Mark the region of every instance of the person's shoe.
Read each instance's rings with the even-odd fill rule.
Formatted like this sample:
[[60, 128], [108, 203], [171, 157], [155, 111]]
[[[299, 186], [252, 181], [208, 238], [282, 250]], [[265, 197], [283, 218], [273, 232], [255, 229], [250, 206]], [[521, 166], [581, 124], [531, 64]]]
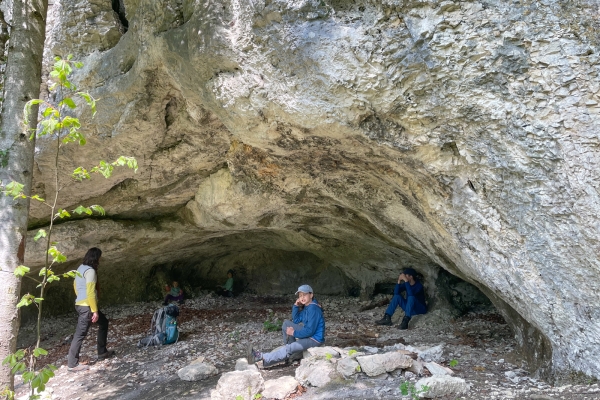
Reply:
[[408, 325], [411, 318], [412, 317], [404, 316], [401, 322], [402, 323], [398, 325], [398, 329], [402, 330], [406, 330], [408, 329]]
[[115, 351], [113, 350], [107, 350], [107, 352], [98, 355], [98, 360], [104, 360], [112, 357], [115, 355]]
[[388, 314], [384, 314], [384, 317], [381, 319], [375, 322], [376, 325], [381, 325], [390, 326], [392, 325], [391, 316]]
[[262, 354], [260, 351], [256, 350], [253, 349], [252, 345], [249, 345], [247, 349], [247, 360], [249, 364], [254, 364], [258, 362], [263, 360]]
[[78, 372], [82, 371], [89, 370], [89, 366], [87, 365], [86, 365], [79, 364], [74, 367], [68, 367], [68, 371], [71, 372]]

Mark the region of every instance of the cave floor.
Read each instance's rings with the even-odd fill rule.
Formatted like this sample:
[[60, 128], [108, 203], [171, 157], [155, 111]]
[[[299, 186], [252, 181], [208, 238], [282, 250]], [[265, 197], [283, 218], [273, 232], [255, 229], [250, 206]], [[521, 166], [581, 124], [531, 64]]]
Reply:
[[[95, 326], [91, 330], [82, 347], [81, 362], [90, 365], [90, 370], [77, 373], [67, 371], [66, 358], [76, 319], [75, 314], [43, 319], [43, 347], [50, 352], [44, 362], [54, 364], [58, 369], [43, 394], [42, 399], [86, 400], [91, 399], [210, 399], [210, 392], [216, 385], [220, 375], [198, 382], [181, 381], [176, 374], [179, 369], [200, 357], [216, 366], [220, 373], [234, 370], [235, 361], [244, 355], [247, 344], [252, 343], [258, 348], [266, 350], [279, 346], [281, 339], [280, 332], [265, 332], [262, 322], [274, 318], [284, 319], [290, 317], [293, 296], [271, 296], [243, 295], [230, 299], [204, 294], [185, 303], [178, 319], [181, 336], [177, 344], [139, 349], [136, 342], [147, 334], [153, 312], [161, 303], [139, 303], [103, 309], [110, 321], [109, 346], [117, 351], [117, 357], [103, 361], [95, 361]], [[471, 385], [470, 392], [460, 399], [600, 399], [600, 387], [595, 383], [553, 387], [531, 376], [521, 359], [513, 351], [516, 344], [508, 327], [494, 310], [475, 312], [452, 320], [440, 310], [422, 319], [407, 331], [401, 331], [393, 327], [375, 327], [373, 321], [383, 316], [384, 306], [371, 309], [357, 298], [321, 297], [327, 325], [327, 345], [383, 347], [400, 343], [420, 348], [443, 345], [444, 351], [438, 363], [452, 368], [456, 376], [463, 378]], [[335, 383], [322, 388], [301, 388], [288, 399], [403, 399], [399, 388], [405, 377], [395, 371], [383, 379], [374, 379], [361, 375], [344, 383]], [[297, 364], [262, 371], [265, 380], [294, 374]], [[29, 324], [22, 327], [19, 337], [19, 348], [34, 343], [34, 326]], [[18, 375], [14, 384], [18, 397], [26, 396], [26, 388]], [[411, 382], [420, 379], [412, 376]]]

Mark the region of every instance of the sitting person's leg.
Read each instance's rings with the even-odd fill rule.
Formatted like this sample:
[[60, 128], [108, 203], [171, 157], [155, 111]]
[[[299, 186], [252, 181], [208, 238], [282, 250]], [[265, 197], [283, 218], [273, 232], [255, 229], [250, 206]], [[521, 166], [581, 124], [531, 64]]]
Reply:
[[173, 296], [171, 294], [167, 294], [163, 303], [163, 305], [167, 305], [172, 301], [174, 300]]
[[317, 347], [323, 344], [309, 338], [305, 338], [303, 339], [298, 339], [294, 342], [278, 348], [271, 352], [262, 354], [263, 363], [263, 367], [269, 367], [282, 362], [286, 361], [291, 355], [295, 353], [302, 352], [307, 349], [313, 347]]
[[296, 341], [296, 338], [292, 335], [287, 335], [286, 331], [288, 327], [292, 327], [296, 332], [296, 330], [300, 330], [304, 327], [303, 326], [302, 324], [296, 324], [289, 320], [284, 320], [282, 327], [283, 342], [284, 344], [288, 344], [292, 343]]
[[417, 301], [414, 296], [409, 296], [406, 300], [402, 307], [405, 313], [402, 321], [399, 325], [398, 328], [402, 330], [408, 329], [408, 325], [411, 319], [414, 315], [425, 314], [426, 312], [426, 306]]
[[385, 312], [384, 317], [380, 320], [376, 321], [376, 325], [384, 325], [391, 326], [392, 324], [391, 318], [398, 307], [404, 308], [406, 303], [406, 299], [400, 295], [394, 295], [391, 300]]

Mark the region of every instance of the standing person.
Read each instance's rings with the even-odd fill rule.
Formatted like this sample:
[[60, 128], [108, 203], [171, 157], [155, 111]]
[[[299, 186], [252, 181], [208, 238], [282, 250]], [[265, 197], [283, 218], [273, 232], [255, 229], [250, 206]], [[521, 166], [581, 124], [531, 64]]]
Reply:
[[[411, 268], [406, 268], [399, 276], [398, 281], [395, 287], [394, 294], [382, 320], [375, 321], [377, 325], [392, 325], [391, 318], [398, 306], [404, 310], [405, 314], [400, 325], [398, 325], [398, 329], [404, 330], [408, 329], [408, 325], [412, 316], [426, 313], [427, 309], [423, 285], [415, 278], [416, 274], [415, 270]], [[406, 293], [406, 299], [400, 294], [405, 291]]]
[[262, 361], [262, 367], [267, 368], [288, 360], [295, 353], [302, 352], [307, 349], [313, 347], [322, 346], [325, 341], [325, 323], [322, 308], [314, 297], [312, 288], [308, 285], [303, 285], [299, 287], [297, 292], [298, 298], [292, 307], [292, 321], [286, 319], [282, 326], [283, 341], [284, 345], [268, 353], [263, 353], [250, 346], [248, 350], [248, 362], [251, 363]]
[[179, 285], [177, 281], [173, 281], [171, 286], [170, 288], [167, 284], [165, 288], [168, 293], [165, 298], [163, 305], [167, 305], [171, 302], [176, 300], [179, 304], [183, 304], [184, 300], [184, 296], [183, 291], [179, 286]]
[[98, 323], [99, 326], [97, 340], [98, 361], [111, 357], [115, 354], [115, 350], [108, 350], [106, 346], [109, 322], [105, 316], [98, 308], [97, 302], [98, 298], [98, 294], [97, 271], [102, 252], [99, 248], [89, 248], [85, 256], [82, 263], [77, 270], [78, 274], [74, 281], [74, 288], [76, 296], [75, 304], [75, 308], [78, 314], [78, 320], [76, 330], [70, 348], [68, 356], [68, 370], [72, 372], [87, 370], [89, 366], [79, 364], [79, 355], [82, 344], [92, 323]]

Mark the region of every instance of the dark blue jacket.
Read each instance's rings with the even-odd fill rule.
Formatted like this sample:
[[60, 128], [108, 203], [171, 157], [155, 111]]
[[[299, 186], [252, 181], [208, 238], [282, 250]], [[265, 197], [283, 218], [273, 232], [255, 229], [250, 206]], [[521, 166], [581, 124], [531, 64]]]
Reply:
[[320, 343], [324, 343], [325, 337], [325, 323], [321, 306], [318, 303], [314, 298], [311, 303], [310, 303], [302, 309], [294, 304], [292, 308], [292, 321], [297, 324], [303, 323], [303, 328], [299, 330], [294, 330], [294, 337], [298, 339], [306, 338], [310, 338]]

